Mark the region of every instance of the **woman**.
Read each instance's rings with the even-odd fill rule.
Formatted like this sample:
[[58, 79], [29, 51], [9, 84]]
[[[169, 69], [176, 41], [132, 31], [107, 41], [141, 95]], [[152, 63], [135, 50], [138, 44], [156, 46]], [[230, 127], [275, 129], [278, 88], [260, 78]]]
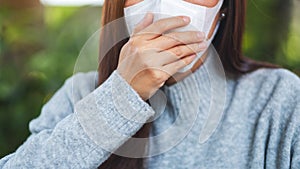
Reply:
[[[30, 123], [31, 136], [25, 142], [16, 152], [1, 159], [0, 168], [98, 168], [166, 168], [300, 168], [300, 79], [288, 70], [279, 69], [272, 65], [253, 61], [242, 56], [241, 48], [245, 13], [245, 0], [224, 0], [207, 34], [195, 31], [171, 31], [177, 28], [181, 28], [188, 25], [194, 18], [182, 16], [175, 16], [153, 21], [154, 14], [149, 13], [134, 29], [130, 38], [120, 41], [106, 52], [107, 44], [107, 39], [117, 39], [118, 33], [124, 29], [114, 26], [103, 30], [101, 38], [100, 55], [101, 60], [98, 72], [92, 72], [85, 74], [78, 74], [67, 80], [63, 86], [43, 108], [40, 116]], [[209, 75], [205, 68], [218, 71], [217, 62], [210, 60], [214, 54], [213, 50], [208, 50], [199, 59], [195, 53], [203, 52], [209, 43], [203, 40], [213, 38], [214, 45], [220, 57], [226, 73], [226, 100], [222, 117], [217, 126], [207, 138], [201, 141], [202, 133], [206, 132], [205, 124], [210, 124], [210, 105], [214, 104], [213, 108], [222, 106], [217, 102], [209, 103], [213, 93], [210, 89]], [[118, 0], [104, 2], [103, 25], [107, 25], [111, 22], [123, 16], [123, 8], [127, 9], [142, 2], [138, 0]], [[149, 106], [149, 99], [161, 87], [167, 99], [166, 107], [158, 117], [158, 108]], [[189, 4], [205, 7], [214, 7], [221, 1], [185, 0]], [[181, 129], [161, 139], [154, 139], [173, 125]], [[191, 63], [193, 67], [184, 73], [177, 73]], [[183, 137], [177, 138], [185, 128], [189, 128]], [[196, 110], [197, 115], [192, 123], [190, 117]], [[176, 115], [181, 119], [180, 123], [176, 123]], [[95, 88], [95, 76], [99, 85]], [[174, 144], [173, 139], [180, 140]], [[133, 135], [133, 142], [129, 141]]]

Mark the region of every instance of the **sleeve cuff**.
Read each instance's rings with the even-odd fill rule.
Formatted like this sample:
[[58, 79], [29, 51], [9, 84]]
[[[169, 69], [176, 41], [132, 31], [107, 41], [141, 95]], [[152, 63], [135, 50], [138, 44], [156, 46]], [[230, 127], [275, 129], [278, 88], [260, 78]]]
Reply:
[[80, 123], [87, 134], [96, 144], [108, 151], [112, 151], [116, 149], [138, 131], [155, 112], [145, 101], [144, 102], [135, 90], [119, 75], [117, 71], [114, 71], [108, 79], [94, 91], [77, 103], [75, 105], [75, 113]]

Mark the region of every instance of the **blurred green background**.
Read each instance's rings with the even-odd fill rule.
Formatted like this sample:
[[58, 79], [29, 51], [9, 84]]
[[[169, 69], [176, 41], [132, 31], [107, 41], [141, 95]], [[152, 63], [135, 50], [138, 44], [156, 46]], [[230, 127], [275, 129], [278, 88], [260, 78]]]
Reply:
[[[101, 7], [97, 6], [71, 7], [57, 7], [43, 6], [36, 0], [0, 0], [0, 158], [14, 151], [29, 136], [28, 125], [29, 121], [39, 115], [42, 105], [46, 103], [54, 93], [63, 83], [65, 79], [73, 74], [75, 62], [83, 45], [93, 33], [99, 29], [101, 14]], [[248, 3], [246, 33], [244, 41], [244, 54], [249, 57], [278, 64], [300, 75], [300, 2], [296, 0], [249, 0]]]

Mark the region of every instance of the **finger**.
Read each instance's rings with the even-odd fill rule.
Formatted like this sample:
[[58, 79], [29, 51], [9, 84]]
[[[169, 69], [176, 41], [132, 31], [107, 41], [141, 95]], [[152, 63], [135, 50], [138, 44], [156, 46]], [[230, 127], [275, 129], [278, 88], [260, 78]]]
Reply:
[[133, 31], [133, 34], [135, 34], [139, 32], [145, 28], [153, 23], [154, 16], [153, 15], [153, 14], [148, 12], [144, 17], [141, 22], [138, 23]]
[[162, 50], [164, 50], [169, 49], [178, 45], [182, 45], [182, 44], [186, 45], [189, 44], [203, 42], [201, 41], [205, 40], [205, 35], [203, 32], [193, 31], [189, 31], [185, 32], [175, 32], [169, 33], [152, 40], [149, 44], [156, 48], [160, 48], [162, 52]]
[[190, 22], [190, 21], [189, 17], [185, 16], [175, 16], [177, 17], [173, 17], [161, 19], [153, 23], [143, 30], [138, 33], [145, 34], [145, 39], [149, 40], [160, 36], [165, 32], [170, 30], [188, 25]]
[[199, 43], [187, 45], [177, 46], [169, 50], [164, 51], [159, 53], [158, 54], [157, 58], [160, 58], [160, 60], [156, 62], [160, 65], [166, 65], [179, 60], [187, 56], [191, 55], [196, 54], [206, 49], [206, 42], [202, 42], [202, 43], [199, 44]]
[[182, 45], [171, 48], [172, 49], [167, 50], [165, 50], [174, 54], [180, 58], [182, 58], [182, 57], [197, 53], [201, 51], [202, 51], [207, 48], [207, 43], [205, 42], [200, 42], [202, 43], [198, 43], [186, 45]]
[[182, 69], [183, 68], [193, 62], [193, 61], [196, 57], [196, 54], [195, 54], [188, 56], [181, 59], [175, 62], [168, 64], [164, 66], [163, 66], [162, 70], [166, 72], [171, 76], [178, 72], [178, 70]]

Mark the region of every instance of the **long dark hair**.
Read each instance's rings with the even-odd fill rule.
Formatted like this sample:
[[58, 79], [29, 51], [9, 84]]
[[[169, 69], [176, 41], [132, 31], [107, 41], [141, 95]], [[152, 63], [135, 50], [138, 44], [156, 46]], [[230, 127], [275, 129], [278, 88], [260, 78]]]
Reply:
[[[221, 22], [219, 29], [213, 41], [214, 46], [218, 52], [223, 65], [226, 72], [237, 76], [251, 72], [263, 67], [266, 68], [276, 68], [277, 66], [270, 64], [255, 61], [243, 56], [242, 49], [242, 42], [245, 23], [246, 0], [224, 0], [224, 2], [221, 11], [225, 12], [226, 16]], [[107, 45], [107, 39], [112, 39], [117, 38], [119, 32], [126, 29], [124, 23], [123, 28], [117, 27], [110, 27], [110, 29], [103, 29], [101, 33], [100, 44], [100, 61], [98, 70], [99, 76], [99, 81], [98, 85], [101, 85], [111, 74], [117, 67], [120, 51], [123, 46], [128, 40], [128, 38], [121, 40], [116, 44], [107, 52], [103, 52]], [[98, 168], [104, 169], [113, 168], [123, 169], [128, 168], [133, 169], [131, 168], [138, 169], [143, 168], [143, 158], [131, 158], [123, 157], [113, 154]], [[125, 4], [125, 0], [106, 0], [103, 7], [102, 20], [102, 27], [117, 19], [124, 17], [123, 9]], [[132, 137], [141, 137], [145, 138], [149, 136], [149, 132], [151, 124], [147, 123]]]

